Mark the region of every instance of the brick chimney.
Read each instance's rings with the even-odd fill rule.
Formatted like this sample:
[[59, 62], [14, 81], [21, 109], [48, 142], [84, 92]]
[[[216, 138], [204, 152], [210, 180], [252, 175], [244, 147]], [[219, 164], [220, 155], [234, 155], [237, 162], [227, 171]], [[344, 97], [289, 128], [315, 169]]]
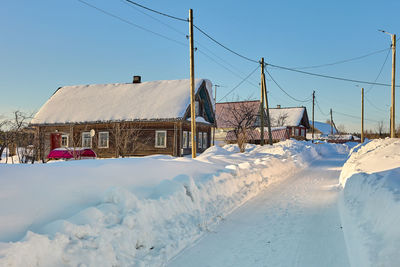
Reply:
[[137, 75], [133, 76], [133, 82], [131, 83], [141, 83], [141, 76], [135, 76]]

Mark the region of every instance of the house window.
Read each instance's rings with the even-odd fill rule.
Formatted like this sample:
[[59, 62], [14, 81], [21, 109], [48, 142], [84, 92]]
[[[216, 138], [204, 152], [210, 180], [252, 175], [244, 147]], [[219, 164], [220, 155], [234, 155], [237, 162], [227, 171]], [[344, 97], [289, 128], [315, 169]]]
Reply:
[[299, 128], [295, 128], [295, 136], [299, 136], [300, 135], [299, 132]]
[[200, 105], [199, 101], [195, 101], [195, 116], [199, 116], [200, 114]]
[[90, 133], [91, 132], [83, 132], [82, 135], [82, 147], [87, 147], [91, 148], [92, 146], [92, 139]]
[[155, 142], [155, 147], [162, 148], [166, 148], [167, 146], [166, 142], [167, 140], [167, 131], [156, 131]]
[[99, 137], [98, 147], [101, 148], [108, 148], [109, 146], [109, 132], [100, 132], [98, 133]]
[[67, 134], [63, 134], [62, 136], [61, 134], [61, 147], [68, 147], [68, 136]]
[[183, 141], [182, 146], [183, 148], [187, 148], [188, 146], [188, 133], [189, 132], [185, 131], [183, 133], [183, 139], [182, 143]]
[[199, 148], [202, 148], [203, 147], [203, 143], [202, 145], [203, 141], [203, 133], [201, 132], [199, 132], [198, 145]]
[[208, 143], [207, 132], [204, 132], [203, 135], [203, 148], [207, 148], [208, 147]]
[[193, 133], [189, 132], [189, 148], [192, 148], [192, 134]]
[[305, 137], [306, 133], [305, 135], [305, 129], [302, 128], [301, 131], [301, 135]]

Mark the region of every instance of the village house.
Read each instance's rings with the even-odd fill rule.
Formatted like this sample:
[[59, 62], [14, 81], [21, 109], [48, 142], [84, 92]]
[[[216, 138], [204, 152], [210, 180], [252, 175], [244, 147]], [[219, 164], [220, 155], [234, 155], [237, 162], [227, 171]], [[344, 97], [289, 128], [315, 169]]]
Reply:
[[306, 140], [306, 135], [307, 129], [310, 129], [310, 126], [307, 112], [306, 107], [287, 107], [283, 108], [279, 105], [275, 108], [269, 108], [269, 111], [271, 123], [271, 127], [276, 128], [285, 128], [287, 132], [288, 138], [293, 138], [301, 140]]
[[[247, 124], [247, 142], [255, 144], [259, 144], [261, 140], [260, 121], [260, 101], [256, 100], [257, 101], [243, 101], [216, 103], [216, 118], [217, 126], [215, 134], [215, 139], [217, 142], [234, 143], [237, 141], [237, 137], [233, 130], [241, 124], [242, 125]], [[274, 142], [282, 141], [290, 138], [294, 138], [302, 140], [306, 139], [306, 132], [310, 127], [308, 119], [307, 111], [305, 107], [297, 107], [283, 108], [278, 105], [277, 108], [270, 108], [269, 110], [271, 125], [272, 138]], [[265, 121], [264, 138], [265, 142], [269, 137], [266, 111], [264, 114]]]
[[[35, 127], [35, 140], [39, 158], [43, 160], [52, 149], [63, 147], [73, 149], [79, 147], [91, 148], [96, 152], [97, 156], [102, 158], [126, 156], [142, 156], [154, 154], [166, 154], [176, 156], [182, 156], [191, 153], [190, 90], [190, 80], [174, 80], [141, 82], [141, 76], [134, 76], [133, 83], [124, 83], [70, 86], [60, 87], [41, 108], [34, 117], [30, 124]], [[212, 97], [212, 85], [210, 81], [205, 79], [195, 79], [196, 141], [197, 151], [200, 153], [210, 146], [211, 136], [211, 129], [215, 122], [214, 105]]]

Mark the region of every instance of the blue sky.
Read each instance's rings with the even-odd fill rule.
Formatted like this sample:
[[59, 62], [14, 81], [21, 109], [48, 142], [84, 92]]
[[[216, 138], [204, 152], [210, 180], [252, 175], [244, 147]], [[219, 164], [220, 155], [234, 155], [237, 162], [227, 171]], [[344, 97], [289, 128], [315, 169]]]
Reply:
[[[185, 35], [189, 32], [187, 23], [168, 19], [132, 6], [121, 0], [84, 0], [89, 3], [152, 31], [162, 34], [180, 43], [165, 39], [106, 15], [76, 0], [50, 1], [4, 0], [0, 12], [0, 87], [1, 97], [0, 114], [9, 116], [13, 110], [36, 111], [58, 87], [66, 85], [124, 82], [131, 82], [132, 75], [141, 75], [144, 81], [168, 79], [181, 79], [189, 77], [189, 52]], [[376, 30], [383, 29], [400, 35], [400, 22], [397, 18], [400, 7], [400, 1], [174, 1], [137, 1], [142, 4], [178, 17], [187, 18], [189, 8], [194, 9], [194, 22], [217, 40], [234, 50], [250, 58], [257, 60], [264, 56], [266, 62], [289, 67], [310, 66], [334, 62], [367, 54], [390, 46], [390, 37]], [[330, 108], [334, 109], [334, 121], [352, 131], [359, 131], [359, 120], [341, 114], [360, 116], [360, 89], [363, 85], [368, 91], [366, 103], [366, 128], [375, 129], [378, 121], [383, 120], [389, 126], [390, 87], [374, 86], [365, 85], [319, 78], [272, 68], [267, 68], [275, 79], [289, 94], [298, 99], [308, 99], [314, 89], [322, 112], [316, 109], [316, 120], [325, 121]], [[218, 89], [217, 101], [257, 67], [256, 63], [248, 62], [219, 47], [196, 31], [194, 35], [198, 49], [195, 56], [195, 73], [197, 78], [209, 78], [213, 83], [225, 86]], [[374, 81], [385, 60], [388, 50], [374, 55], [348, 63], [305, 70], [311, 72], [360, 80]], [[259, 97], [260, 70], [250, 77], [225, 100], [255, 98]], [[295, 106], [306, 105], [311, 119], [311, 103], [296, 102], [288, 97], [268, 78], [267, 83], [270, 105]], [[391, 73], [391, 53], [377, 82], [390, 83]], [[400, 121], [400, 104], [396, 104], [397, 125]]]

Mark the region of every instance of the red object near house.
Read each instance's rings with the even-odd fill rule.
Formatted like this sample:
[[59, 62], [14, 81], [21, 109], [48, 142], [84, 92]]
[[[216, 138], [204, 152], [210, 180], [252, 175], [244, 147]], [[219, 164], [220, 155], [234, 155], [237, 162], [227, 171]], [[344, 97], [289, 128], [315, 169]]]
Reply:
[[50, 150], [53, 150], [60, 147], [61, 145], [61, 134], [57, 133], [52, 133], [51, 136], [50, 142], [51, 142], [50, 146]]
[[57, 148], [53, 150], [52, 150], [47, 157], [49, 159], [79, 159], [96, 158], [97, 156], [95, 152], [91, 149], [87, 148], [77, 148], [73, 149], [65, 148]]

